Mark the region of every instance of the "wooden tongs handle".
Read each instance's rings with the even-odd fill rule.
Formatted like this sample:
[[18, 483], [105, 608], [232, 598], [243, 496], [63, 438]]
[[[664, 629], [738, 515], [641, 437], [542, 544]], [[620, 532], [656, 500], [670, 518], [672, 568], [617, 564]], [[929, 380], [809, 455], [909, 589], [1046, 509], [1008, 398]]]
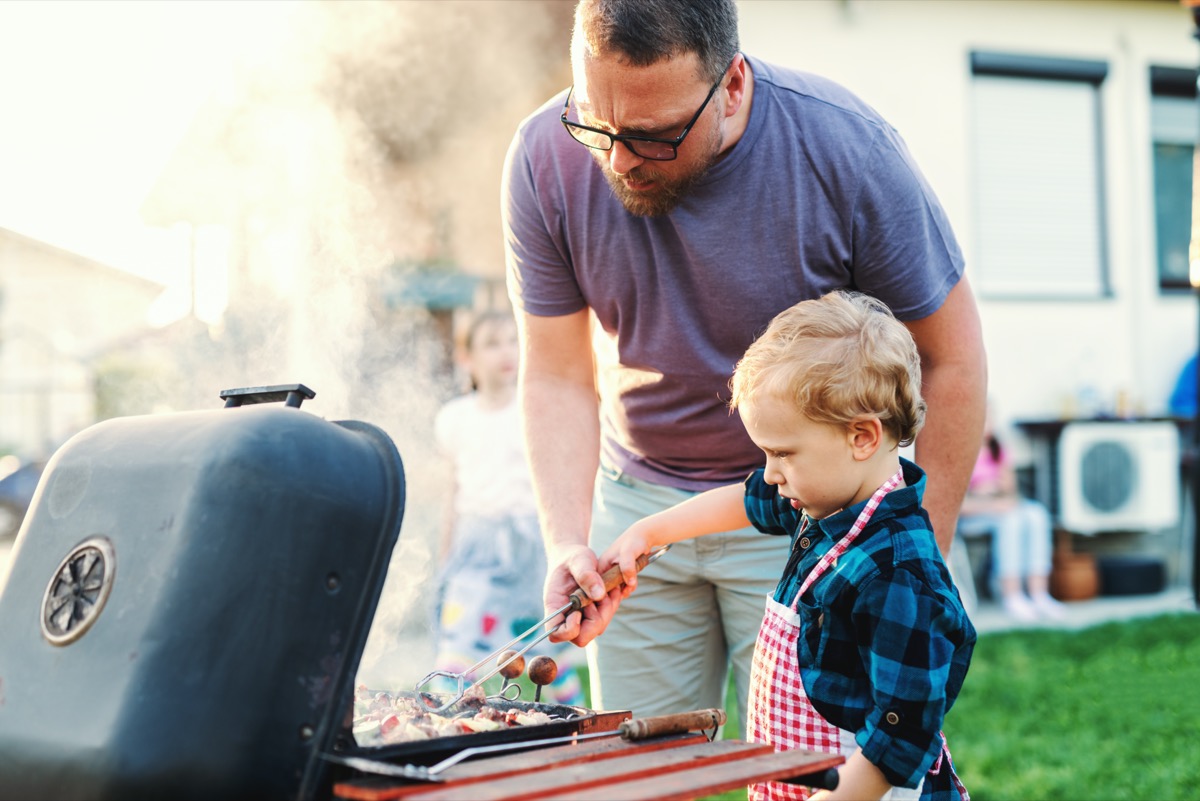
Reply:
[[717, 728], [726, 722], [726, 714], [722, 709], [711, 708], [680, 713], [631, 719], [624, 721], [619, 725], [618, 730], [624, 740], [640, 740], [655, 737]]
[[[609, 592], [623, 584], [623, 577], [618, 564], [614, 564], [601, 574], [604, 585], [605, 593]], [[579, 588], [568, 596], [569, 609], [565, 611], [566, 615], [580, 610], [594, 602], [583, 589]], [[666, 546], [651, 553], [640, 555], [636, 561], [638, 573], [653, 561], [663, 554], [670, 546]]]

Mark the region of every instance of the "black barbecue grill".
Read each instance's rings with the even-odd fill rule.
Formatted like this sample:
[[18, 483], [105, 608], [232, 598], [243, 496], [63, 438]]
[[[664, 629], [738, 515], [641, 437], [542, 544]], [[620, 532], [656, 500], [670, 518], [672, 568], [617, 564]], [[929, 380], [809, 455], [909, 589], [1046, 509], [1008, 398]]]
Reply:
[[387, 433], [365, 422], [325, 420], [294, 408], [314, 394], [302, 385], [224, 391], [227, 409], [108, 420], [77, 434], [56, 453], [44, 473], [12, 552], [8, 580], [0, 590], [0, 799], [90, 798], [308, 798], [328, 796], [332, 769], [320, 754], [350, 748], [349, 723], [354, 680], [403, 515], [406, 488], [401, 458]]

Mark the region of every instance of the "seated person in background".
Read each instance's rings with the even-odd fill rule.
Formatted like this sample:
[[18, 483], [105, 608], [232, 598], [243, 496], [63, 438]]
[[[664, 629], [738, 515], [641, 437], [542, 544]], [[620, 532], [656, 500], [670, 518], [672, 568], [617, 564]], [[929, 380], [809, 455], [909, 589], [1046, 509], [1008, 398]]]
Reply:
[[999, 585], [1004, 610], [1017, 620], [1031, 622], [1041, 617], [1058, 619], [1063, 616], [1063, 605], [1049, 595], [1048, 584], [1052, 551], [1052, 527], [1049, 512], [1041, 503], [1021, 496], [1017, 490], [1016, 474], [1007, 452], [995, 434], [989, 411], [983, 443], [961, 510], [958, 529], [963, 534], [992, 534], [993, 576]]

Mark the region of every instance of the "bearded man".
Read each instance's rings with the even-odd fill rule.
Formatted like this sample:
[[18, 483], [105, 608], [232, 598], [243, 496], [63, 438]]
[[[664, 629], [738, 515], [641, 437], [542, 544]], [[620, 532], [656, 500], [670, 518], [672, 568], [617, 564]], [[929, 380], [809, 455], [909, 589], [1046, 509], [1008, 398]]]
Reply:
[[[594, 707], [653, 715], [721, 705], [732, 668], [743, 715], [756, 634], [789, 542], [746, 529], [679, 544], [645, 570], [635, 595], [604, 591], [596, 556], [633, 522], [704, 490], [744, 478], [764, 460], [727, 404], [733, 364], [780, 310], [842, 288], [880, 298], [911, 331], [921, 353], [928, 418], [914, 453], [929, 478], [924, 502], [943, 553], [948, 555], [962, 498], [979, 448], [985, 415], [986, 363], [977, 309], [948, 217], [896, 131], [863, 101], [829, 79], [772, 65], [740, 53], [735, 0], [583, 0], [576, 7], [571, 56], [574, 83], [521, 123], [507, 155], [502, 193], [509, 294], [518, 317], [523, 357], [519, 387], [526, 441], [550, 567], [544, 593], [548, 612], [563, 607], [567, 593], [581, 585], [596, 604], [570, 616], [552, 638], [588, 645]], [[819, 534], [797, 542], [827, 549]]]

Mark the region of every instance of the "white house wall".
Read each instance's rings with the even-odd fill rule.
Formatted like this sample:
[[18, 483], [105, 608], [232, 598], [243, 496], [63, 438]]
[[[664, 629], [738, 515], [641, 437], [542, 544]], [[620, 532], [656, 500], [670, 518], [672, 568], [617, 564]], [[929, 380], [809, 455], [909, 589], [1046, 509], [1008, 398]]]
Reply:
[[1112, 297], [1087, 301], [1001, 300], [978, 296], [989, 356], [992, 396], [1002, 423], [1017, 418], [1054, 418], [1078, 408], [1081, 390], [1092, 384], [1105, 408], [1114, 408], [1122, 392], [1132, 408], [1148, 415], [1162, 414], [1179, 367], [1197, 345], [1197, 300], [1192, 294], [1160, 295], [1157, 284], [1149, 114], [1149, 67], [1153, 65], [1191, 68], [1200, 61], [1190, 15], [1179, 3], [1160, 0], [1122, 2], [987, 0], [803, 0], [739, 0], [743, 50], [766, 60], [830, 76], [862, 96], [899, 130], [946, 207], [966, 255], [969, 276], [974, 248], [971, 209], [969, 110], [970, 51], [981, 50], [1025, 55], [1098, 60], [1108, 63], [1108, 75], [1101, 87], [1108, 255]]
[[163, 289], [161, 285], [10, 231], [0, 229], [0, 453], [11, 451], [26, 459], [47, 458], [65, 439], [95, 421], [94, 358], [115, 341], [145, 329], [146, 310]]

